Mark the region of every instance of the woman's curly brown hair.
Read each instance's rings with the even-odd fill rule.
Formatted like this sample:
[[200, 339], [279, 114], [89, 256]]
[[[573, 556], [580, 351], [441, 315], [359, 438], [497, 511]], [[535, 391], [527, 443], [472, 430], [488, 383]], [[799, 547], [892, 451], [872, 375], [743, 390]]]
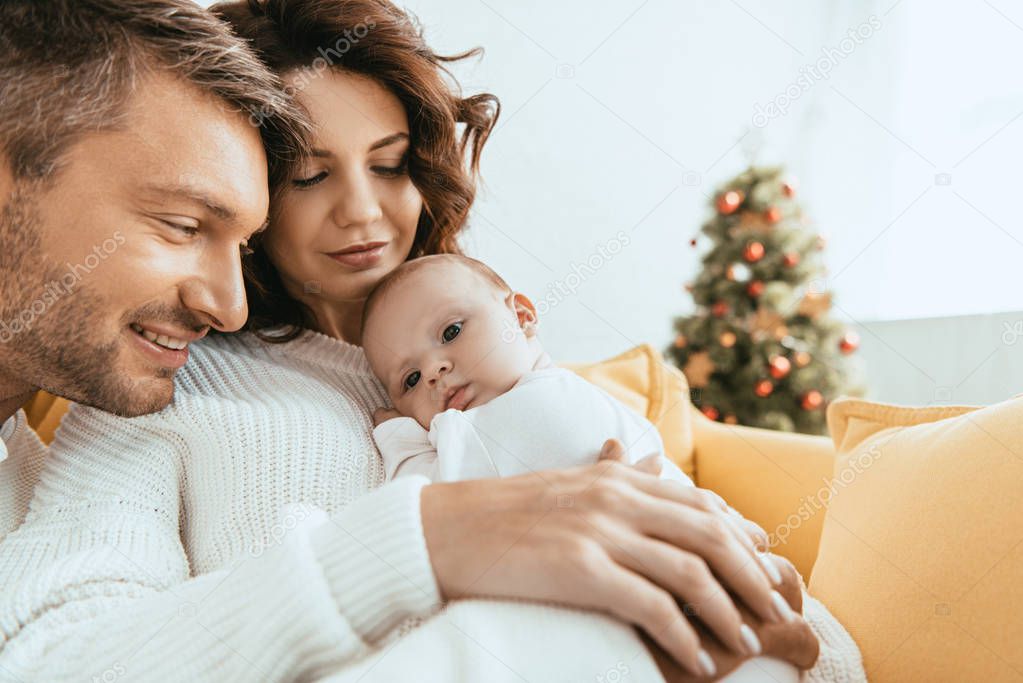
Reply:
[[[457, 241], [475, 197], [481, 152], [501, 112], [497, 97], [485, 93], [463, 98], [446, 64], [482, 54], [480, 48], [449, 56], [435, 54], [424, 40], [422, 30], [414, 18], [387, 0], [236, 0], [215, 5], [210, 9], [234, 27], [271, 69], [281, 75], [300, 70], [332, 68], [372, 78], [393, 93], [403, 103], [410, 125], [409, 175], [424, 203], [409, 258], [438, 253], [462, 253]], [[246, 259], [246, 286], [251, 313], [245, 329], [257, 331], [285, 326], [287, 334], [273, 334], [269, 339], [280, 342], [295, 338], [311, 321], [305, 307], [287, 295], [277, 271], [270, 262], [257, 237], [251, 244], [254, 253]]]

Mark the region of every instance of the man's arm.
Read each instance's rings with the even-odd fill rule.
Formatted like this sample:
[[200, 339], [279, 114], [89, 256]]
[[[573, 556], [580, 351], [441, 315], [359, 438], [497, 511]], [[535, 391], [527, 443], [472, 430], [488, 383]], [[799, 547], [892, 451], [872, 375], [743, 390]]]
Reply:
[[281, 681], [304, 680], [357, 659], [405, 617], [432, 612], [439, 598], [422, 534], [418, 493], [426, 480], [413, 477], [369, 493], [316, 527], [313, 518], [289, 530], [277, 544], [243, 554], [227, 568], [193, 578], [181, 539], [181, 487], [185, 442], [157, 418], [124, 420], [86, 409], [72, 409], [50, 453], [25, 523], [0, 545], [0, 671], [19, 680], [76, 681], [113, 670], [132, 680], [187, 681], [216, 679]]

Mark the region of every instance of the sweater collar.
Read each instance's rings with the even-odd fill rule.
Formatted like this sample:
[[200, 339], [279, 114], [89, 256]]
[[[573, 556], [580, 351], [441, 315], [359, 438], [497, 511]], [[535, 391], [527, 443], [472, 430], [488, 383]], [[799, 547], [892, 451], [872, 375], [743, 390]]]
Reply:
[[22, 418], [23, 412], [19, 411], [6, 421], [0, 425], [0, 462], [3, 462], [8, 456], [7, 441], [13, 437], [18, 425]]

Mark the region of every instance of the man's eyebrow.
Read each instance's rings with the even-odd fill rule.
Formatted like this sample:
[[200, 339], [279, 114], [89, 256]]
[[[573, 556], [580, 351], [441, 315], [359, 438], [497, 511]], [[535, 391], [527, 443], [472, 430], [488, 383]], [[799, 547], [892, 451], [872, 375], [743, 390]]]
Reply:
[[235, 212], [221, 204], [208, 194], [202, 191], [187, 185], [163, 185], [150, 183], [142, 186], [142, 191], [158, 195], [171, 195], [192, 203], [200, 205], [224, 221], [234, 221], [238, 218]]

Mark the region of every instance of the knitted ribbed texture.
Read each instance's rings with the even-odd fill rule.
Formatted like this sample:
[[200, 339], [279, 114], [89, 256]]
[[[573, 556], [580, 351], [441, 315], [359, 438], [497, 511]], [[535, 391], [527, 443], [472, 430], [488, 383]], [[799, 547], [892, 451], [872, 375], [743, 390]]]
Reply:
[[[248, 335], [213, 338], [192, 346], [192, 359], [178, 375], [174, 405], [156, 415], [123, 419], [77, 405], [67, 414], [44, 465], [25, 523], [0, 544], [0, 680], [158, 680], [305, 680], [366, 654], [374, 643], [405, 618], [432, 613], [440, 600], [420, 525], [419, 493], [426, 480], [419, 477], [383, 485], [383, 467], [372, 442], [370, 412], [387, 401], [359, 348], [311, 332], [285, 345], [267, 345]], [[14, 439], [8, 463], [30, 459], [29, 447], [14, 455]], [[0, 521], [14, 527], [20, 517], [13, 507]]]
[[866, 683], [867, 680], [860, 651], [844, 627], [834, 618], [823, 604], [804, 591], [803, 596], [803, 615], [818, 639], [820, 647], [820, 655], [814, 667], [804, 675], [804, 680], [808, 683]]
[[46, 448], [29, 426], [24, 411], [19, 411], [0, 426], [0, 541], [8, 533], [19, 525], [23, 520], [46, 453]]

